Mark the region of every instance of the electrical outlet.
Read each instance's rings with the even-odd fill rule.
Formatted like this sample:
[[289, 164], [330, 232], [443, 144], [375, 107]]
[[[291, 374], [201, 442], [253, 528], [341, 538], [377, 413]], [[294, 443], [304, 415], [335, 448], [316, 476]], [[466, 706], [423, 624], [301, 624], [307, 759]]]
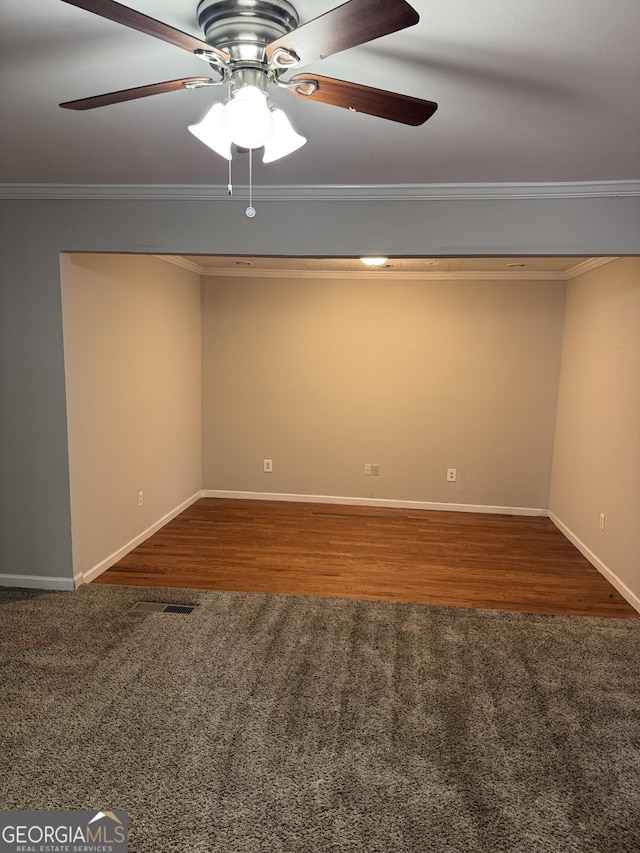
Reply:
[[138, 494], [138, 507], [142, 507], [144, 502], [144, 498], [143, 491], [139, 491]]
[[457, 469], [453, 468], [448, 468], [447, 471], [446, 481], [449, 482], [456, 482], [457, 478]]
[[266, 473], [272, 473], [273, 471], [273, 461], [270, 459], [264, 459], [263, 462], [263, 472]]
[[372, 467], [370, 463], [366, 463], [364, 466], [364, 475], [369, 476], [373, 475], [372, 474]]
[[599, 521], [600, 530], [603, 531], [605, 530], [605, 514], [600, 512]]

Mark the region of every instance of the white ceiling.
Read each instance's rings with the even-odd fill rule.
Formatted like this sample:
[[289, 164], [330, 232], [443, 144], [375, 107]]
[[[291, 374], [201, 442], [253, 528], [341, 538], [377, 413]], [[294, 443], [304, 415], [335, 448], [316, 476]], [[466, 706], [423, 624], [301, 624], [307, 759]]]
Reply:
[[[413, 128], [290, 96], [276, 89], [272, 97], [285, 108], [297, 130], [310, 140], [299, 152], [271, 165], [254, 162], [254, 183], [273, 186], [416, 185], [448, 183], [632, 181], [640, 177], [640, 0], [413, 0], [421, 19], [417, 26], [330, 57], [309, 67], [318, 73], [438, 101], [440, 110], [424, 126]], [[0, 183], [81, 184], [227, 185], [227, 164], [185, 130], [221, 97], [222, 89], [177, 92], [84, 112], [59, 110], [58, 102], [185, 76], [208, 74], [208, 66], [182, 50], [56, 0], [0, 0]], [[195, 12], [198, 0], [128, 0], [129, 6], [199, 36]], [[335, 0], [294, 0], [303, 23], [340, 3]], [[247, 157], [234, 158], [234, 183], [247, 184]]]

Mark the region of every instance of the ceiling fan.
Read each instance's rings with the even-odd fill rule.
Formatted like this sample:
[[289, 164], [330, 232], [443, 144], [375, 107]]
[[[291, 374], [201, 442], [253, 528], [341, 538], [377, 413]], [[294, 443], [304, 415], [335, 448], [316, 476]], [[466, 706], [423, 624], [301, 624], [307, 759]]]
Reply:
[[285, 114], [268, 100], [270, 85], [287, 89], [292, 95], [414, 126], [420, 125], [432, 116], [438, 106], [434, 102], [307, 72], [284, 78], [291, 71], [344, 50], [412, 26], [420, 20], [417, 12], [404, 0], [351, 0], [300, 26], [297, 12], [289, 0], [200, 0], [197, 9], [198, 21], [205, 35], [205, 40], [192, 36], [112, 0], [62, 0], [69, 4], [175, 45], [206, 61], [216, 73], [216, 77], [192, 77], [152, 84], [61, 103], [64, 109], [86, 110], [172, 91], [227, 84], [229, 97], [224, 103], [216, 103], [201, 123], [188, 127], [199, 139], [229, 160], [233, 143], [241, 149], [265, 148], [264, 161], [269, 162], [294, 151], [307, 141], [293, 130]]

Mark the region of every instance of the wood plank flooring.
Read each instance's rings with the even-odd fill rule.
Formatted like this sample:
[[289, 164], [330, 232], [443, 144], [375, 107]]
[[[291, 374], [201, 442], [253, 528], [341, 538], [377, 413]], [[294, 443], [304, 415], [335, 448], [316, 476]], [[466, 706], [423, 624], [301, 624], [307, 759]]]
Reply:
[[546, 518], [314, 504], [205, 498], [198, 501], [93, 582], [108, 584], [317, 595], [564, 614], [639, 618], [638, 614], [575, 548]]

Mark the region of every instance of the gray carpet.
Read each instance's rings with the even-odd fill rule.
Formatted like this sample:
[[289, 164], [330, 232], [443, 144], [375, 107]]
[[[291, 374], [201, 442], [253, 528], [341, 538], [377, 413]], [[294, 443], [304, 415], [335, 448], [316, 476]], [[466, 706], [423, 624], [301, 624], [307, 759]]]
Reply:
[[[619, 853], [640, 850], [639, 621], [552, 616], [307, 597], [130, 588], [94, 585], [69, 594], [0, 589], [0, 634], [2, 669], [0, 808], [127, 809], [132, 853], [288, 853], [292, 851], [343, 853], [425, 853], [517, 851], [521, 853]], [[149, 600], [201, 602], [193, 616], [131, 613], [134, 601]]]

